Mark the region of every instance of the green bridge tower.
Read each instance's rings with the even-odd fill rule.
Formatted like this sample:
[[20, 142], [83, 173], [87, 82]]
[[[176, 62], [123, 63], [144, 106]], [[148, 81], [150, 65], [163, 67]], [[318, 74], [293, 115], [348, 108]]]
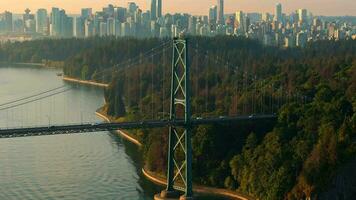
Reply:
[[171, 121], [184, 118], [185, 123], [184, 127], [180, 127], [170, 126], [169, 129], [168, 162], [167, 177], [167, 188], [159, 194], [155, 196], [155, 200], [163, 199], [163, 200], [179, 198], [179, 194], [177, 190], [183, 191], [185, 194], [180, 197], [180, 200], [184, 200], [193, 199], [192, 180], [192, 155], [191, 132], [191, 116], [190, 93], [190, 71], [188, 63], [188, 56], [187, 39], [175, 38], [173, 40], [172, 71], [171, 78], [171, 93], [170, 116]]

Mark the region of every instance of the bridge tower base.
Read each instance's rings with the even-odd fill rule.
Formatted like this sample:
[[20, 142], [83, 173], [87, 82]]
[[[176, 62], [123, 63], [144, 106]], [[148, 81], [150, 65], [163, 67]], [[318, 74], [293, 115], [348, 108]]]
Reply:
[[[186, 197], [185, 195], [179, 196], [179, 194], [168, 197], [163, 196], [162, 193], [161, 194], [157, 194], [154, 196], [154, 200], [194, 200], [194, 198], [192, 197]], [[163, 190], [162, 192], [164, 192]]]

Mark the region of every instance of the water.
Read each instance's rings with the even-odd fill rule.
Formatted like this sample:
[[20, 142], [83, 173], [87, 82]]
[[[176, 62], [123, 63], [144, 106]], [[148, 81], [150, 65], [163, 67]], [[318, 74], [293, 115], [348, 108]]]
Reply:
[[[107, 132], [71, 135], [62, 135], [20, 138], [0, 139], [0, 199], [110, 199], [152, 199], [153, 194], [161, 190], [143, 178], [140, 172], [141, 168], [140, 157], [136, 147], [124, 141], [117, 135]], [[0, 104], [4, 103], [64, 85], [74, 87], [70, 91], [41, 101], [4, 111], [0, 111], [0, 127], [13, 127], [101, 121], [94, 113], [104, 102], [102, 89], [65, 83], [56, 74], [60, 70], [33, 67], [3, 66], [0, 69]]]

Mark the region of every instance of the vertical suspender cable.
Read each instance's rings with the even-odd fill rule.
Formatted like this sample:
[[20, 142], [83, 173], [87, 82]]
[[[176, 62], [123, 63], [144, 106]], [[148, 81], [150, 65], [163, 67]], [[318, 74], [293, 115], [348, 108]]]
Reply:
[[153, 72], [154, 68], [153, 70], [154, 60], [154, 54], [152, 54], [152, 58], [151, 73], [151, 107], [152, 117], [152, 121], [155, 118], [154, 113], [154, 95], [153, 97], [154, 93], [154, 76]]

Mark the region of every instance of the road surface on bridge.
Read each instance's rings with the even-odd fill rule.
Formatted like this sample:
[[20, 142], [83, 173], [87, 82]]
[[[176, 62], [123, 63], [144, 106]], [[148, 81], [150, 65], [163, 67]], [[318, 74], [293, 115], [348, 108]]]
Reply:
[[[4, 138], [15, 137], [25, 137], [34, 136], [63, 134], [84, 133], [107, 131], [121, 129], [131, 129], [152, 128], [156, 128], [174, 126], [178, 127], [185, 125], [184, 120], [177, 120], [173, 121], [165, 120], [154, 120], [152, 121], [129, 122], [111, 123], [105, 123], [107, 122], [100, 123], [80, 124], [44, 126], [40, 127], [24, 127], [10, 128], [0, 129], [0, 137]], [[250, 121], [263, 120], [274, 119], [277, 117], [274, 115], [251, 115], [247, 116], [226, 117], [222, 116], [218, 118], [196, 118], [191, 120], [191, 126], [195, 126], [208, 124], [235, 123], [243, 121]]]

